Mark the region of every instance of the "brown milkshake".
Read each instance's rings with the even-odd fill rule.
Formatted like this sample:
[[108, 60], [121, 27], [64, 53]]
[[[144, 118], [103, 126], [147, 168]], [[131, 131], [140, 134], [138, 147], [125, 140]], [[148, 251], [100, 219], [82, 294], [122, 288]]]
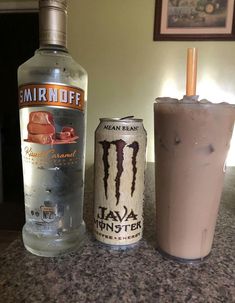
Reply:
[[205, 101], [198, 102], [196, 98], [186, 97], [182, 100], [167, 98], [158, 98], [154, 106], [155, 130], [155, 149], [156, 183], [157, 227], [157, 241], [159, 249], [169, 255], [186, 261], [202, 259], [210, 253], [223, 184], [225, 169], [225, 162], [234, 125], [235, 111], [234, 107], [226, 103], [215, 104]]

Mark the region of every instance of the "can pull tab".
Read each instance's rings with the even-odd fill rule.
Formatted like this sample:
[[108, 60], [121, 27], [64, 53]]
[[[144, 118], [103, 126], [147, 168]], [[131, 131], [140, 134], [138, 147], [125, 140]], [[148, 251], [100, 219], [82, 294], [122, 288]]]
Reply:
[[122, 118], [120, 118], [120, 120], [131, 119], [135, 118], [134, 117], [133, 115], [131, 116], [126, 116]]

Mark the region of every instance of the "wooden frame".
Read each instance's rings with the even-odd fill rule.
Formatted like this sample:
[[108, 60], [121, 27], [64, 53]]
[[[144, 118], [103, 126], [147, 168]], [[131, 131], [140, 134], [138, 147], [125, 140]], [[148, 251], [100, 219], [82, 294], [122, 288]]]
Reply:
[[25, 13], [30, 12], [28, 13], [34, 12], [38, 12], [38, 2], [37, 0], [23, 1], [15, 1], [10, 0], [6, 1], [0, 2], [0, 13]]
[[234, 5], [235, 0], [156, 0], [155, 9], [154, 38], [155, 41], [160, 40], [164, 41], [203, 40], [235, 40], [235, 16], [234, 12], [235, 4]]

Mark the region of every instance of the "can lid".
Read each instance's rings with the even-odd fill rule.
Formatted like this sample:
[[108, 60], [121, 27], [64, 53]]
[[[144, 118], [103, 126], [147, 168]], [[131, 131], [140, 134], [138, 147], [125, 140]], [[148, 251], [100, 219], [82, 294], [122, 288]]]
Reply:
[[104, 121], [108, 122], [106, 121], [113, 122], [143, 122], [143, 119], [138, 118], [134, 118], [134, 116], [125, 116], [127, 117], [119, 118], [108, 118], [106, 117], [98, 119], [102, 122]]

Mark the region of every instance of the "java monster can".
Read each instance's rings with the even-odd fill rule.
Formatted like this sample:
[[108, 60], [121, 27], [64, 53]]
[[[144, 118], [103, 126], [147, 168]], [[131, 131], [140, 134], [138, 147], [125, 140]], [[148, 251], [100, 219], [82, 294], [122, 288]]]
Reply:
[[136, 119], [132, 117], [122, 118], [123, 119], [113, 118], [104, 118], [100, 119], [100, 123], [95, 133], [95, 175], [94, 218], [94, 232], [97, 240], [107, 244], [124, 247], [136, 243], [142, 238], [143, 225], [144, 180], [146, 160], [146, 150], [147, 136], [141, 119]]

